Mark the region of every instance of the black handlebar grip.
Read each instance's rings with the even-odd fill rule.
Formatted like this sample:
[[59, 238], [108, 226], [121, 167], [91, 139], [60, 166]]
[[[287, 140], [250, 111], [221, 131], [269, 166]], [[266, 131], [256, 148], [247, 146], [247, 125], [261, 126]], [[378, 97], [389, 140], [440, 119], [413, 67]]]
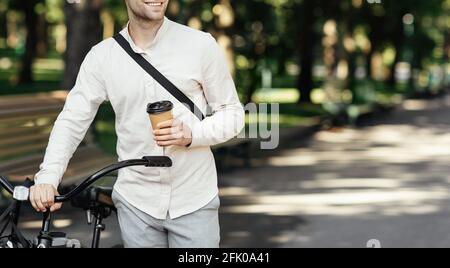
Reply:
[[172, 167], [172, 162], [170, 158], [165, 156], [146, 156], [142, 158], [148, 162], [146, 166], [147, 167]]

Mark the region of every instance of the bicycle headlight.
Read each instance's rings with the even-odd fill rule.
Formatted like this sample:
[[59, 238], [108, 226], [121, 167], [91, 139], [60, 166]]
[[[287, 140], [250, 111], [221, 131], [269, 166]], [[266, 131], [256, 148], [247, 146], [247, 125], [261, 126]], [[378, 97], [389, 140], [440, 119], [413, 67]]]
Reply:
[[22, 186], [18, 186], [14, 188], [13, 197], [15, 200], [20, 201], [27, 201], [29, 197], [29, 188]]

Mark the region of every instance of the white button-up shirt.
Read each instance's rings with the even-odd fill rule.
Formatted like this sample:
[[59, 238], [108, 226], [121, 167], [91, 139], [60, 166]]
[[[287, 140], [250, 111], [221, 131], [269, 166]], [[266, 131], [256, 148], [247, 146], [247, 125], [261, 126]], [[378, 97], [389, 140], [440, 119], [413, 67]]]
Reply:
[[[173, 168], [163, 168], [130, 167], [119, 171], [115, 190], [131, 204], [140, 210], [158, 219], [164, 219], [169, 215], [173, 219], [198, 210], [218, 195], [217, 176], [214, 158], [209, 146], [225, 142], [238, 134], [244, 126], [244, 110], [239, 100], [233, 80], [229, 72], [225, 58], [215, 39], [209, 34], [176, 23], [165, 18], [163, 23], [151, 45], [145, 49], [138, 48], [133, 42], [126, 27], [121, 33], [130, 43], [134, 51], [142, 55], [183, 92], [206, 114], [207, 104], [212, 108], [213, 114], [202, 121], [198, 120], [187, 107], [180, 103], [146, 72], [111, 38], [103, 41], [91, 49], [82, 65], [75, 85], [68, 96], [64, 108], [54, 125], [44, 159], [35, 178], [36, 184], [50, 184], [58, 186], [73, 154], [85, 135], [97, 112], [99, 105], [109, 100], [116, 114], [115, 126], [118, 138], [117, 149], [119, 161], [150, 156], [167, 155], [173, 160]], [[151, 124], [146, 109], [148, 103], [170, 99], [174, 104], [173, 116], [191, 127], [193, 140], [189, 147], [171, 146], [164, 149], [154, 143]]]

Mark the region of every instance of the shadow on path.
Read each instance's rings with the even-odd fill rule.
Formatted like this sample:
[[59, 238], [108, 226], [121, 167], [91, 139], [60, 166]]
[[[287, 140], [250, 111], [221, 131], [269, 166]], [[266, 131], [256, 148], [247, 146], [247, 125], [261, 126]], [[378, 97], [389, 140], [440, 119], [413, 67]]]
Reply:
[[450, 168], [448, 164], [450, 157], [450, 97], [431, 100], [408, 100], [388, 118], [366, 127], [336, 129], [318, 132], [312, 139], [295, 141], [288, 147], [267, 158], [254, 161], [255, 168], [234, 172], [221, 177], [223, 246], [230, 247], [238, 246], [251, 247], [265, 246], [278, 247], [364, 247], [369, 239], [379, 239], [384, 247], [450, 247], [450, 237], [448, 230], [450, 219], [449, 207], [450, 201]]

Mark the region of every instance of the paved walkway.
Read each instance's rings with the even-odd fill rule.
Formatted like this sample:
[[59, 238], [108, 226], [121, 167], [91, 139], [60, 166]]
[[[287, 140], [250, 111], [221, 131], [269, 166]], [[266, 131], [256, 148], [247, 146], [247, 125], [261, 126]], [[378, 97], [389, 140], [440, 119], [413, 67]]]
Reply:
[[[254, 168], [227, 173], [220, 176], [222, 204], [221, 215], [223, 247], [365, 247], [368, 240], [377, 238], [383, 247], [450, 247], [450, 155], [450, 98], [429, 101], [408, 101], [388, 118], [368, 127], [355, 129], [347, 128], [319, 132], [312, 139], [296, 141], [270, 157], [254, 160]], [[82, 213], [66, 207], [63, 212], [55, 216], [57, 226], [62, 230], [69, 230], [73, 236], [88, 239], [84, 233], [90, 229], [84, 223], [84, 217]], [[112, 218], [107, 221], [107, 228], [102, 246], [110, 246], [120, 242], [116, 220]], [[39, 221], [28, 221], [28, 227], [39, 225]]]
[[384, 247], [450, 247], [450, 116], [450, 98], [430, 101], [408, 101], [387, 120], [383, 120], [375, 125], [359, 129], [341, 129], [319, 132], [307, 144], [298, 143], [261, 163], [260, 168], [237, 172], [224, 178], [222, 182], [230, 187], [222, 188], [223, 203], [222, 222], [224, 229], [223, 245], [229, 247], [242, 246], [301, 247], [365, 247], [369, 239], [378, 239]]

